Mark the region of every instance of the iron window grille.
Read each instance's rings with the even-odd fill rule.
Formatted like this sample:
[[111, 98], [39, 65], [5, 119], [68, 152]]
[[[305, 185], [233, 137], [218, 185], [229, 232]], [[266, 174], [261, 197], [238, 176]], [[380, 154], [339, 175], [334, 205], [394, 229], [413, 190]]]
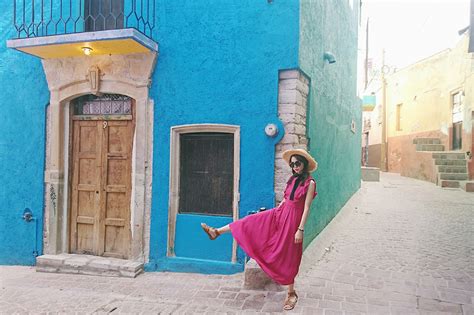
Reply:
[[90, 95], [85, 95], [77, 98], [73, 101], [74, 115], [128, 115], [132, 114], [132, 101], [130, 97], [118, 94], [104, 94], [100, 96]]
[[152, 39], [155, 26], [155, 0], [35, 0], [13, 0], [13, 23], [16, 33], [16, 38], [29, 38], [45, 36], [109, 30], [115, 29], [134, 28], [148, 37]]

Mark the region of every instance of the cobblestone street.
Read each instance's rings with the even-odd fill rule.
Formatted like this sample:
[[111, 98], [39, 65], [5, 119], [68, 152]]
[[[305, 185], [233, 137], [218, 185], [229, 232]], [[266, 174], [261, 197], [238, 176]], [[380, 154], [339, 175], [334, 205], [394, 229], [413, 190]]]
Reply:
[[[302, 267], [295, 286], [300, 298], [296, 307], [290, 314], [474, 314], [473, 302], [474, 288], [474, 194], [455, 189], [442, 189], [433, 184], [382, 172], [380, 182], [363, 182], [361, 188], [348, 202], [338, 215], [305, 252]], [[241, 314], [281, 312], [286, 290], [275, 285], [264, 291], [244, 290], [242, 274], [228, 276], [173, 273], [145, 273], [135, 279], [42, 273], [37, 273], [32, 267], [0, 266], [0, 313], [90, 313], [197, 314]]]

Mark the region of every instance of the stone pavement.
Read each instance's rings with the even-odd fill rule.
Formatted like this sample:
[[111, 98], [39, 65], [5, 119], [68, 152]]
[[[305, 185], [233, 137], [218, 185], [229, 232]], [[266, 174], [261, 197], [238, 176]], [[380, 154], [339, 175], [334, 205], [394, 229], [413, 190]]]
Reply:
[[[338, 215], [305, 252], [302, 267], [296, 285], [300, 298], [296, 308], [289, 314], [474, 314], [473, 302], [474, 288], [474, 194], [458, 190], [442, 189], [432, 184], [391, 174], [381, 174], [381, 182], [364, 182], [361, 189], [352, 197]], [[0, 314], [82, 313], [203, 314], [247, 314], [280, 312], [285, 295], [284, 287], [271, 286], [262, 291], [243, 289], [243, 274], [227, 276], [174, 273], [145, 273], [135, 279], [40, 273], [29, 267], [1, 266], [0, 271]]]

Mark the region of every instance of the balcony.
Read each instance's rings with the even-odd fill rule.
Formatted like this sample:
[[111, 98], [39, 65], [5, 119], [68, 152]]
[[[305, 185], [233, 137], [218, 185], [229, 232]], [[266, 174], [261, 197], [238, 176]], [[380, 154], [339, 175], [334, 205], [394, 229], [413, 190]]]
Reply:
[[93, 55], [131, 54], [135, 53], [154, 52], [158, 50], [158, 45], [153, 39], [155, 28], [155, 0], [13, 0], [13, 27], [17, 37], [7, 41], [7, 47], [45, 59]]

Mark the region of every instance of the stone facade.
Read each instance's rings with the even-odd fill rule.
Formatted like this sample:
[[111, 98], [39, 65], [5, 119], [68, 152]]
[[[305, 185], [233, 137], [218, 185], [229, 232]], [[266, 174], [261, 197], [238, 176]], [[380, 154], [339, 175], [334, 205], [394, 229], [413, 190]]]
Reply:
[[275, 195], [277, 204], [282, 200], [285, 187], [288, 179], [292, 174], [287, 164], [282, 158], [282, 153], [286, 150], [296, 148], [307, 149], [308, 141], [306, 134], [307, 110], [307, 101], [309, 89], [309, 79], [299, 70], [286, 70], [280, 72], [279, 76], [278, 107], [278, 116], [283, 123], [285, 130], [285, 134], [281, 141], [276, 145], [275, 164]]
[[[47, 113], [46, 135], [45, 192], [44, 228], [43, 238], [45, 254], [67, 253], [69, 249], [69, 230], [68, 219], [69, 191], [68, 187], [69, 179], [70, 130], [69, 121], [70, 100], [85, 94], [115, 93], [129, 96], [135, 100], [136, 128], [133, 144], [131, 210], [131, 232], [130, 259], [145, 262], [148, 256], [151, 203], [152, 171], [153, 102], [149, 97], [150, 79], [157, 57], [156, 53], [107, 56], [96, 56], [88, 58], [43, 59], [43, 66], [50, 92], [50, 102]], [[97, 81], [93, 81], [91, 70], [98, 71]]]

